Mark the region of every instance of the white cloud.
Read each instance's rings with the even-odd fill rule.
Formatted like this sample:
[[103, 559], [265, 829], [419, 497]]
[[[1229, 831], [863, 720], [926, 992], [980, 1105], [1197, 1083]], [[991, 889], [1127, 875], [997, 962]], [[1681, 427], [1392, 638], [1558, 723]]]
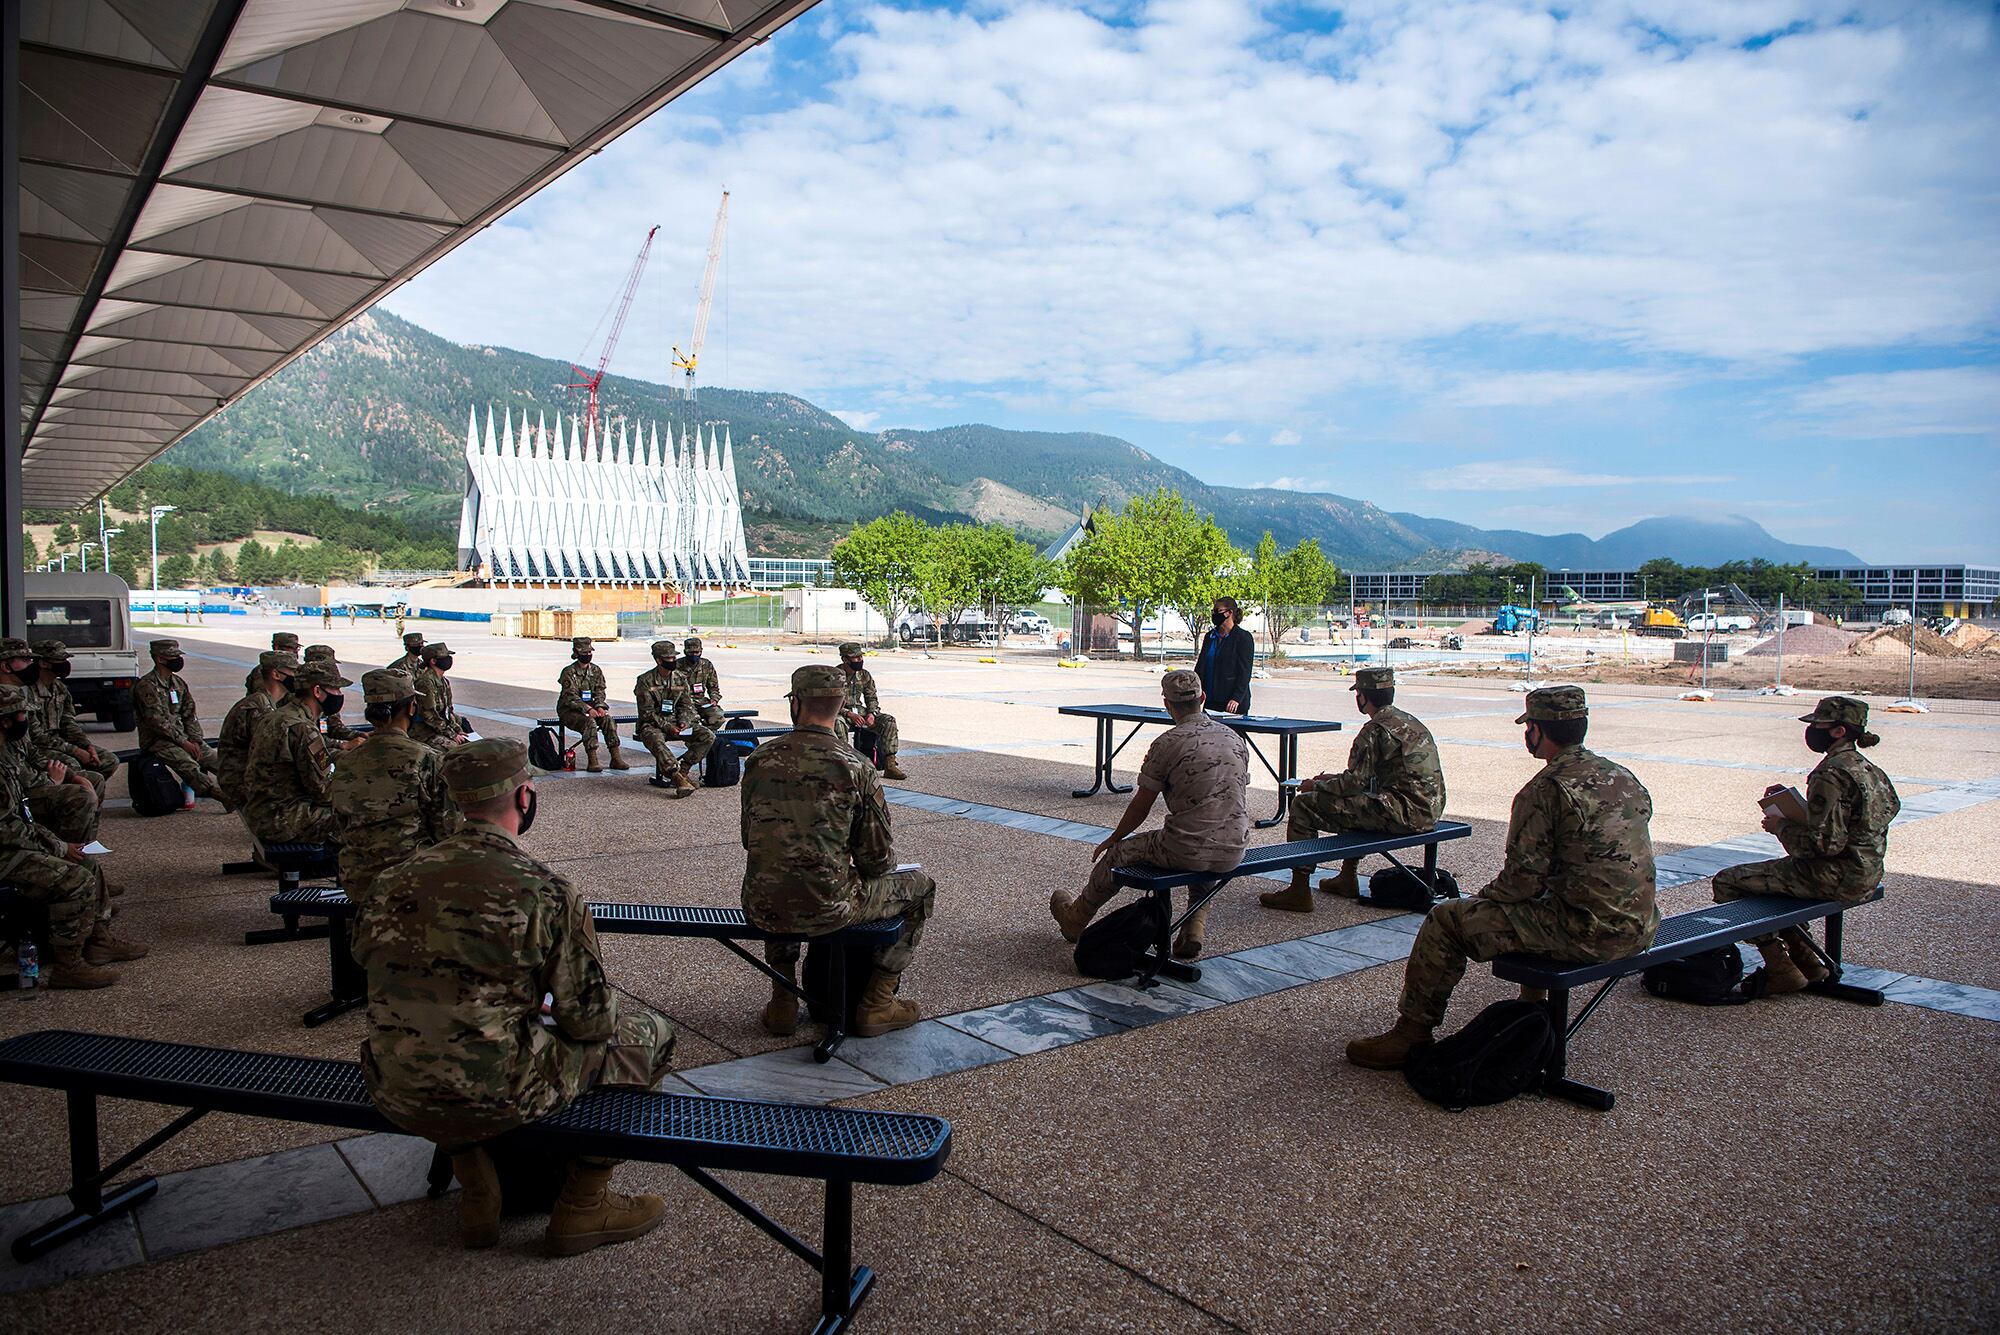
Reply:
[[1466, 407], [1544, 407], [1555, 404], [1622, 399], [1637, 395], [1656, 393], [1686, 380], [1684, 375], [1661, 372], [1607, 370], [1544, 371], [1473, 377], [1459, 383], [1449, 394], [1451, 401]]
[[1244, 438], [1240, 430], [1232, 430], [1221, 437], [1219, 443], [1228, 446], [1235, 446], [1243, 444]]
[[1828, 436], [1881, 439], [1926, 436], [2000, 436], [2000, 367], [1966, 366], [1948, 368], [1840, 375], [1800, 388], [1792, 398], [1803, 429]]
[[1726, 483], [1734, 480], [1728, 475], [1696, 474], [1669, 474], [1647, 475], [1582, 472], [1552, 464], [1509, 461], [1472, 462], [1452, 468], [1428, 470], [1418, 475], [1418, 486], [1435, 491], [1521, 491], [1566, 488], [1590, 488], [1636, 486], [1687, 486]]
[[882, 414], [878, 411], [867, 411], [835, 408], [826, 411], [858, 432], [872, 432], [877, 430], [882, 420]]
[[1303, 438], [1298, 431], [1288, 428], [1281, 428], [1273, 433], [1269, 442], [1274, 446], [1285, 447], [1295, 446], [1301, 443]]
[[1332, 482], [1324, 478], [1306, 478], [1290, 476], [1279, 476], [1269, 480], [1253, 482], [1246, 484], [1252, 489], [1272, 489], [1308, 492], [1323, 492], [1332, 490]]

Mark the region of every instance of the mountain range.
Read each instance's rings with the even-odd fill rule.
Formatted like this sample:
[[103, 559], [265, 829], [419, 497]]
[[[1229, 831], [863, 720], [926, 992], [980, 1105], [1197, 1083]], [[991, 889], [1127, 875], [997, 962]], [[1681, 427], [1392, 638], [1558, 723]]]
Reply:
[[[727, 425], [734, 447], [751, 551], [764, 555], [821, 556], [851, 523], [901, 509], [928, 519], [1003, 523], [1041, 540], [1063, 533], [1086, 505], [1120, 505], [1131, 496], [1167, 485], [1212, 514], [1239, 546], [1250, 547], [1266, 528], [1285, 546], [1310, 537], [1347, 568], [1435, 568], [1472, 560], [1535, 561], [1552, 568], [1629, 568], [1657, 556], [1699, 566], [1752, 558], [1819, 564], [1856, 564], [1851, 552], [1782, 542], [1748, 519], [1651, 518], [1595, 540], [1578, 533], [1542, 535], [1389, 512], [1367, 501], [1325, 493], [1210, 485], [1123, 439], [1100, 434], [1017, 431], [981, 425], [862, 432], [802, 398], [782, 393], [702, 388], [698, 419]], [[456, 344], [379, 309], [359, 318], [170, 450], [167, 461], [397, 512], [441, 528], [455, 520], [464, 477], [463, 450], [468, 412], [575, 413], [582, 406], [570, 364], [507, 349]], [[659, 425], [663, 434], [688, 411], [667, 385], [607, 375], [599, 390], [604, 418]]]

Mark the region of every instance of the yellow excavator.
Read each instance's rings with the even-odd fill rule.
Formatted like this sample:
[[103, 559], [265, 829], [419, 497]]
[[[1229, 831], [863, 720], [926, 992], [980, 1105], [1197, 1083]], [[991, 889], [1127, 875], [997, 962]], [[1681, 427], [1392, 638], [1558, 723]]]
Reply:
[[1632, 624], [1633, 633], [1641, 635], [1675, 639], [1685, 638], [1687, 631], [1686, 624], [1675, 610], [1662, 606], [1648, 606], [1637, 616]]

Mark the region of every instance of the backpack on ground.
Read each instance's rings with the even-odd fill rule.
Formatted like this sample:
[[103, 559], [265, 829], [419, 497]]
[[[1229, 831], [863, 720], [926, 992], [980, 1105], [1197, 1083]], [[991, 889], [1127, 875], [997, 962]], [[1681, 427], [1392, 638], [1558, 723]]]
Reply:
[[1411, 1053], [1403, 1069], [1407, 1083], [1423, 1097], [1452, 1111], [1500, 1103], [1536, 1088], [1556, 1050], [1556, 1037], [1547, 1012], [1540, 1003], [1509, 999], [1489, 1005], [1460, 1031]]
[[872, 765], [880, 766], [879, 737], [875, 730], [861, 727], [851, 728], [850, 743], [851, 747]]
[[559, 744], [555, 730], [545, 726], [538, 726], [531, 731], [528, 738], [528, 752], [530, 763], [537, 768], [547, 771], [560, 771], [567, 768], [563, 749]]
[[1439, 900], [1460, 897], [1459, 885], [1450, 872], [1440, 868], [1431, 873], [1427, 881], [1425, 873], [1397, 866], [1393, 866], [1371, 874], [1368, 880], [1368, 902], [1379, 907], [1426, 912]]
[[184, 809], [185, 795], [181, 779], [163, 760], [149, 753], [142, 753], [131, 762], [128, 771], [128, 785], [133, 808], [137, 814], [147, 817], [163, 816]]
[[808, 1017], [816, 1023], [827, 1024], [837, 1010], [833, 993], [831, 962], [836, 951], [845, 951], [846, 987], [846, 1011], [842, 1028], [851, 1032], [862, 994], [872, 972], [876, 946], [865, 942], [848, 942], [819, 937], [807, 943], [801, 974], [801, 988], [807, 995]]
[[1737, 947], [1732, 945], [1651, 966], [1643, 971], [1641, 981], [1645, 989], [1654, 996], [1707, 1006], [1743, 1004], [1752, 999], [1737, 990], [1743, 979], [1742, 960]]
[[1170, 924], [1167, 907], [1159, 898], [1149, 894], [1098, 919], [1083, 930], [1074, 950], [1074, 962], [1079, 972], [1090, 977], [1113, 979], [1129, 977], [1140, 972], [1143, 956], [1161, 940]]

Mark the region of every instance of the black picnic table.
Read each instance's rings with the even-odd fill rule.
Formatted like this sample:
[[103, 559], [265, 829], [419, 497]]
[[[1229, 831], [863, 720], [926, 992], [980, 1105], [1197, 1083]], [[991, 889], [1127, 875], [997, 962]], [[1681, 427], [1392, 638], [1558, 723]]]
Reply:
[[[1277, 810], [1272, 818], [1255, 822], [1257, 828], [1267, 828], [1285, 821], [1297, 777], [1299, 735], [1340, 731], [1340, 722], [1257, 715], [1237, 715], [1207, 710], [1209, 717], [1243, 736], [1250, 749], [1279, 784]], [[1171, 726], [1173, 720], [1163, 707], [1109, 704], [1059, 706], [1059, 714], [1093, 718], [1096, 723], [1096, 747], [1093, 786], [1072, 792], [1073, 797], [1083, 798], [1104, 790], [1119, 794], [1129, 793], [1132, 787], [1116, 785], [1112, 770], [1113, 760], [1145, 724]], [[1276, 766], [1265, 756], [1253, 738], [1257, 733], [1278, 738]], [[1114, 743], [1114, 726], [1120, 722], [1134, 724], [1124, 740]]]

